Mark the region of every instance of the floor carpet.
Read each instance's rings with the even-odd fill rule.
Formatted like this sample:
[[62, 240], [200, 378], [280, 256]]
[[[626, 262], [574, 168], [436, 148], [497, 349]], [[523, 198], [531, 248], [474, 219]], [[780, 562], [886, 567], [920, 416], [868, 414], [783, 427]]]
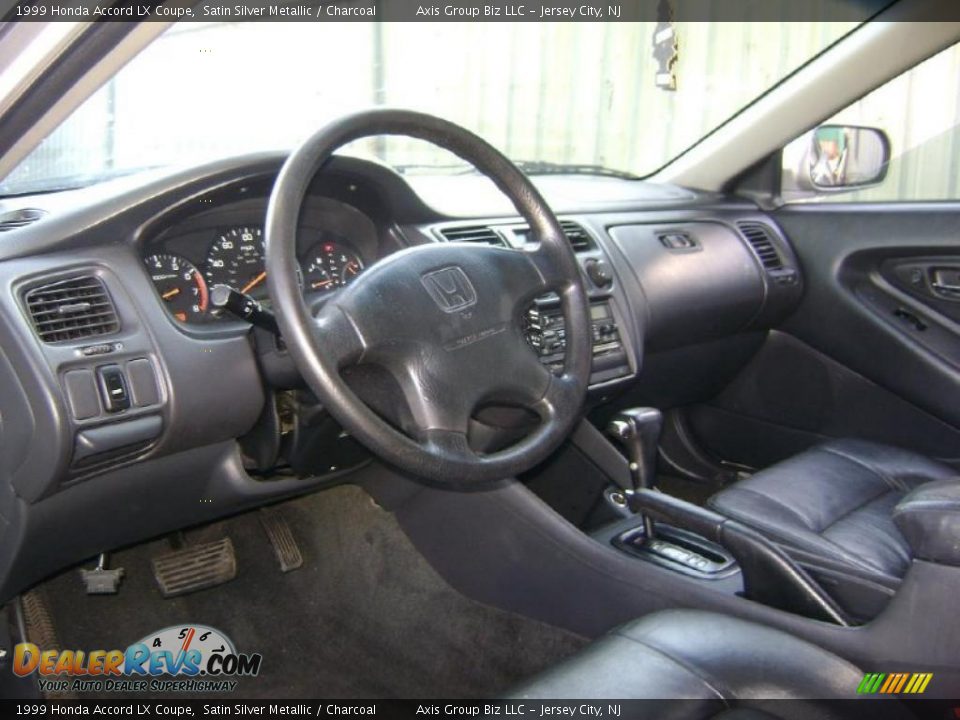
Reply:
[[201, 623], [220, 629], [233, 640], [239, 652], [259, 652], [264, 656], [260, 676], [242, 679], [232, 698], [458, 698], [491, 696], [579, 649], [587, 641], [565, 631], [472, 601], [449, 587], [417, 552], [390, 514], [382, 510], [360, 488], [345, 486], [278, 505], [298, 541], [305, 560], [302, 569], [282, 574], [255, 511], [186, 535], [191, 542], [229, 535], [236, 549], [239, 572], [233, 582], [169, 600], [161, 597], [151, 572], [150, 558], [170, 550], [165, 540], [125, 550], [111, 557], [111, 567], [123, 567], [126, 573], [118, 596], [86, 596], [77, 570], [69, 571], [41, 586], [53, 616], [63, 649], [121, 649], [155, 631], [171, 625]]

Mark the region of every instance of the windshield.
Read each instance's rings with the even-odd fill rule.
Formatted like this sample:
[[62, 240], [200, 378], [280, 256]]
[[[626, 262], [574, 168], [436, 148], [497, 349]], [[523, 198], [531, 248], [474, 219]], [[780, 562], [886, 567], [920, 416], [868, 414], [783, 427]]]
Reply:
[[[194, 22], [174, 25], [95, 94], [0, 184], [1, 195], [75, 187], [149, 167], [188, 164], [251, 151], [292, 148], [327, 121], [354, 110], [382, 105], [415, 109], [445, 117], [478, 133], [532, 173], [618, 171], [644, 177], [661, 167], [806, 61], [855, 27], [855, 23], [598, 23], [269, 23], [203, 24]], [[451, 155], [415, 140], [384, 139], [365, 141], [357, 150], [375, 156], [405, 172], [457, 172], [463, 169]]]

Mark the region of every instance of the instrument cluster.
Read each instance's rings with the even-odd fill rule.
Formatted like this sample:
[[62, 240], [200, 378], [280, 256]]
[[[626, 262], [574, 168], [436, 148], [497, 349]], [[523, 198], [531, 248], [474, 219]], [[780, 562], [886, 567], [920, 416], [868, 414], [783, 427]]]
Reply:
[[[177, 321], [184, 323], [202, 323], [217, 319], [210, 311], [210, 289], [221, 283], [262, 302], [268, 302], [266, 286], [265, 253], [262, 213], [255, 209], [228, 208], [221, 212], [211, 212], [177, 225], [144, 245], [143, 258], [147, 271], [165, 307]], [[332, 200], [314, 203], [314, 212], [305, 214], [298, 232], [297, 244], [301, 287], [307, 299], [317, 299], [351, 283], [378, 254], [376, 228], [371, 221], [354, 208]]]

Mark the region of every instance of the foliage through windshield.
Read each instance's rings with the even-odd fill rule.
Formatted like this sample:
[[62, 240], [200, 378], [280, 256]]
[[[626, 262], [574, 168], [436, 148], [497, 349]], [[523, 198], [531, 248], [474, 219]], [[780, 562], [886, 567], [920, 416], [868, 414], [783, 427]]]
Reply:
[[[675, 23], [672, 39], [655, 23], [353, 23], [185, 23], [173, 26], [78, 109], [0, 185], [4, 195], [77, 186], [151, 166], [191, 164], [244, 152], [291, 148], [324, 123], [350, 111], [376, 106], [404, 107], [437, 114], [473, 130], [535, 173], [558, 171], [618, 171], [644, 177], [662, 166], [777, 82], [852, 29], [856, 23]], [[356, 150], [375, 156], [406, 172], [438, 173], [464, 170], [457, 158], [418, 141], [381, 138], [362, 142]], [[670, 56], [677, 41], [672, 72], [664, 73], [664, 47]]]

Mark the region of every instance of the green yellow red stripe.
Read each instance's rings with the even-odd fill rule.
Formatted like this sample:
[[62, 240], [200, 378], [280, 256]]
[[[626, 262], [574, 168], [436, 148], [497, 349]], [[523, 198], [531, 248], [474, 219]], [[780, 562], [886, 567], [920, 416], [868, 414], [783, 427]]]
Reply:
[[932, 679], [933, 673], [866, 673], [857, 688], [857, 694], [920, 694], [924, 692]]

